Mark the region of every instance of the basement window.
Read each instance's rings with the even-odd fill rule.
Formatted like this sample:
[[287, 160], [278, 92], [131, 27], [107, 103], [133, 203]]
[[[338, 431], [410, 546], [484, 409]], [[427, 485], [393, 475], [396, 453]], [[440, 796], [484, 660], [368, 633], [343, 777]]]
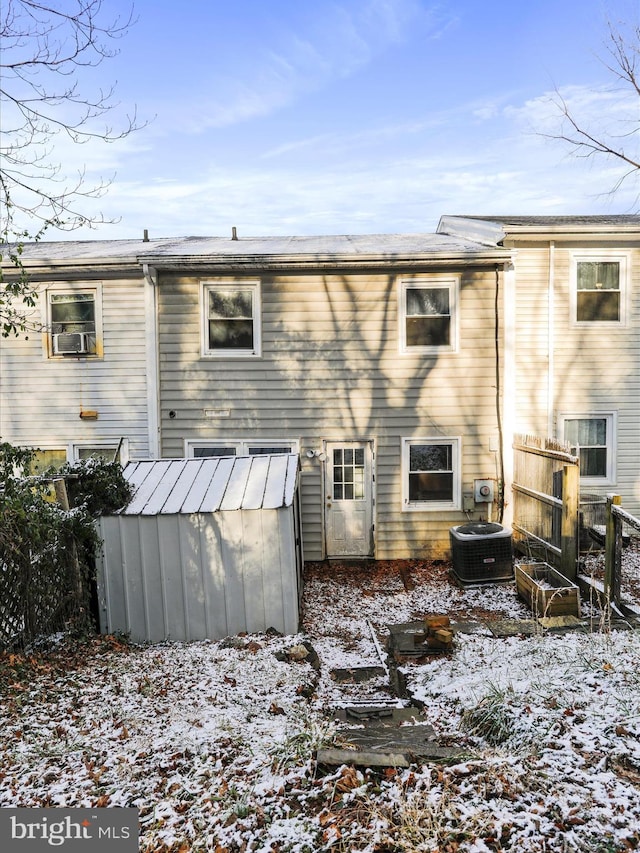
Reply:
[[189, 458], [201, 458], [225, 456], [286, 454], [299, 452], [299, 442], [295, 440], [286, 441], [280, 440], [250, 440], [211, 441], [189, 440], [185, 441], [185, 456]]

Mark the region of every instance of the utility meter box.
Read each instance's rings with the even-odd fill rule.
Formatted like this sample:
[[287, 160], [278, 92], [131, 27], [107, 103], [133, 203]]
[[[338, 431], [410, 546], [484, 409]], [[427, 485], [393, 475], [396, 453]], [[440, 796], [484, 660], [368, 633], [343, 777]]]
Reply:
[[475, 503], [493, 503], [495, 498], [495, 482], [491, 479], [476, 479], [474, 482], [474, 497]]

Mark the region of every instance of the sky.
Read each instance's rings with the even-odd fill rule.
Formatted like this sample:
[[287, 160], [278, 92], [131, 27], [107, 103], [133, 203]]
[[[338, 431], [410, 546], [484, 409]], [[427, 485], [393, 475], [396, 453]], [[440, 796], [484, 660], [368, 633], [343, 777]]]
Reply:
[[[562, 215], [628, 213], [637, 210], [638, 184], [626, 183], [613, 197], [610, 193], [623, 171], [617, 162], [572, 157], [564, 145], [541, 134], [560, 128], [553, 92], [559, 92], [576, 113], [598, 127], [618, 128], [637, 117], [638, 103], [617, 90], [602, 60], [607, 60], [607, 21], [628, 23], [640, 18], [640, 0], [486, 0], [182, 0], [135, 0], [135, 23], [118, 43], [119, 54], [83, 76], [83, 86], [116, 84], [118, 106], [108, 118], [115, 128], [133, 108], [146, 126], [117, 143], [76, 146], [58, 136], [53, 150], [69, 175], [85, 166], [87, 181], [113, 178], [108, 194], [85, 208], [117, 222], [67, 235], [76, 238], [138, 238], [146, 228], [151, 237], [230, 234], [234, 226], [240, 236], [429, 232], [434, 230], [442, 214]], [[130, 4], [124, 0], [104, 0], [104, 15], [127, 14]]]

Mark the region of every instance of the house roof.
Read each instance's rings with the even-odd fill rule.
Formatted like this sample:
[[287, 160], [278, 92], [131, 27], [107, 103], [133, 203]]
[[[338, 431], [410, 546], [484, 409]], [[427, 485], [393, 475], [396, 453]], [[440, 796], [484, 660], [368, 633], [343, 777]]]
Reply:
[[183, 268], [197, 266], [254, 267], [307, 267], [396, 263], [435, 260], [445, 261], [504, 260], [508, 253], [495, 245], [490, 248], [467, 238], [441, 234], [408, 234], [239, 237], [194, 237], [129, 240], [70, 241], [25, 243], [21, 258], [27, 266], [61, 265], [133, 265], [146, 263], [157, 268]]
[[297, 454], [280, 454], [238, 457], [219, 457], [198, 459], [158, 460], [131, 462], [124, 468], [124, 476], [134, 489], [134, 495], [129, 505], [117, 514], [149, 516], [175, 514], [210, 513], [231, 510], [275, 509], [291, 506], [294, 498], [299, 462]]
[[640, 215], [623, 215], [559, 216], [513, 216], [443, 215], [439, 221], [437, 232], [463, 239], [470, 239], [486, 245], [499, 245], [507, 236], [542, 237], [575, 235], [579, 237], [595, 237], [640, 236]]

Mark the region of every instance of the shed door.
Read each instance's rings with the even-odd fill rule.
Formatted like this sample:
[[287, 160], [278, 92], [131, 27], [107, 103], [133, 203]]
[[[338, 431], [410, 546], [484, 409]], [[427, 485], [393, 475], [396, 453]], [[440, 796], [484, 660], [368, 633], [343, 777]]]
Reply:
[[327, 557], [349, 556], [354, 557], [373, 556], [373, 478], [371, 441], [358, 442], [327, 442], [325, 469], [325, 521]]

